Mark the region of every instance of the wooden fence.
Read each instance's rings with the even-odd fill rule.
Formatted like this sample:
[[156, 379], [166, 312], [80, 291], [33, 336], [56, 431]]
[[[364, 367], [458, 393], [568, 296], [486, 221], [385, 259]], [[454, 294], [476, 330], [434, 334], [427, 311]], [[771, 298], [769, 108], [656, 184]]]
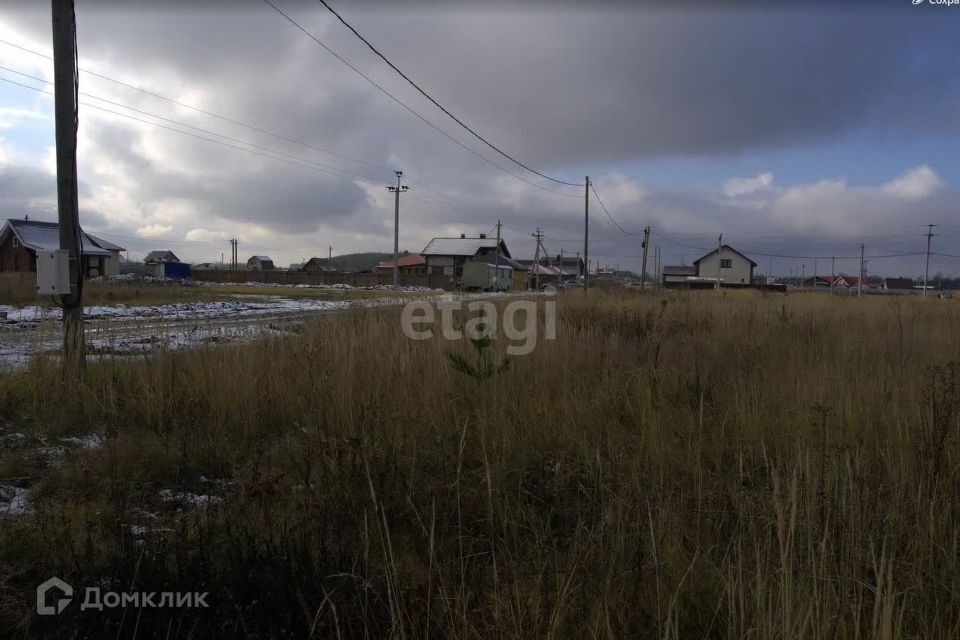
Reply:
[[[286, 271], [228, 270], [193, 270], [192, 277], [199, 281], [238, 283], [253, 282], [289, 285], [302, 284], [345, 284], [357, 287], [368, 287], [380, 285], [393, 285], [393, 274]], [[400, 274], [398, 283], [402, 286], [415, 286], [451, 290], [456, 289], [456, 277], [444, 275], [422, 275]]]

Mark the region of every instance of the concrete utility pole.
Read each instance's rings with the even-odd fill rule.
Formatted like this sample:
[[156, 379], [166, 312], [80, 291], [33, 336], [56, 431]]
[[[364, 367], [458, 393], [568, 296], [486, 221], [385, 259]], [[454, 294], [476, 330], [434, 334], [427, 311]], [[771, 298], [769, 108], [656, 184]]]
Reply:
[[82, 295], [83, 279], [82, 233], [79, 222], [77, 165], [78, 95], [78, 79], [76, 49], [76, 20], [73, 0], [52, 0], [52, 20], [55, 92], [55, 127], [59, 236], [60, 249], [68, 252], [70, 292], [61, 296], [64, 324], [64, 364], [66, 370], [78, 372], [85, 366], [85, 344]]
[[395, 193], [395, 222], [394, 247], [393, 288], [399, 289], [399, 219], [400, 193], [407, 191], [409, 187], [400, 185], [402, 175], [402, 171], [395, 171], [397, 179], [397, 187], [387, 186], [388, 190]]
[[814, 260], [814, 266], [813, 283], [813, 287], [815, 291], [817, 287], [817, 275], [818, 265], [817, 260]]
[[722, 245], [722, 232], [718, 239], [718, 258], [717, 275], [717, 279], [715, 289], [718, 290], [720, 289], [720, 271], [721, 267]]
[[928, 224], [928, 232], [926, 235], [927, 239], [926, 258], [922, 297], [926, 297], [927, 291], [929, 272], [929, 267], [931, 243], [931, 240], [934, 235], [931, 230], [938, 225], [932, 224]]
[[803, 263], [801, 273], [801, 288], [805, 288], [805, 263]]
[[564, 249], [561, 247], [559, 257], [559, 264], [558, 266], [560, 283], [562, 284], [564, 280], [564, 273], [563, 269], [564, 263], [564, 255], [563, 257]]
[[589, 230], [589, 200], [590, 180], [589, 176], [585, 176], [585, 215], [584, 238], [584, 276], [583, 284], [585, 293], [588, 286], [589, 260], [588, 248]]
[[332, 246], [328, 246], [328, 261], [332, 260]]
[[860, 244], [860, 266], [858, 284], [858, 297], [862, 295], [863, 282], [864, 274], [864, 244]]
[[644, 228], [643, 252], [641, 279], [641, 291], [645, 290], [646, 269], [647, 261], [648, 247], [650, 232], [650, 227], [649, 225]]
[[500, 262], [500, 253], [501, 231], [501, 220], [498, 219], [496, 227], [497, 231], [496, 242], [496, 248], [495, 255], [496, 253], [495, 268], [495, 290], [500, 290], [499, 283], [500, 285], [500, 274], [499, 270]]

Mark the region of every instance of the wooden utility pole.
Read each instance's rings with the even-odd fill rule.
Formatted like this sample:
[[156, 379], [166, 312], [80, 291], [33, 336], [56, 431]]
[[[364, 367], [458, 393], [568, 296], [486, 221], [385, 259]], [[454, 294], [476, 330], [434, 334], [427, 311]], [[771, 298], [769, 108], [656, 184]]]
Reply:
[[864, 244], [860, 244], [860, 264], [858, 284], [858, 297], [862, 295], [863, 282], [864, 274]]
[[539, 292], [539, 284], [540, 266], [539, 261], [541, 241], [543, 236], [541, 228], [539, 226], [533, 234], [537, 241], [535, 252], [534, 269], [535, 269], [534, 282], [534, 289]]
[[399, 289], [399, 242], [398, 238], [399, 230], [399, 216], [400, 194], [408, 190], [408, 186], [401, 186], [402, 171], [395, 171], [397, 179], [397, 187], [387, 186], [388, 190], [394, 192], [395, 196], [395, 222], [394, 247], [393, 285], [394, 289]]
[[926, 235], [927, 239], [926, 258], [922, 297], [926, 297], [928, 284], [931, 240], [934, 235], [931, 230], [938, 225], [928, 224], [928, 232]]
[[718, 254], [717, 279], [715, 289], [718, 290], [720, 289], [720, 273], [721, 267], [722, 245], [722, 232], [718, 238]]
[[501, 220], [498, 219], [496, 227], [497, 231], [496, 242], [496, 248], [495, 255], [496, 253], [495, 266], [495, 291], [500, 291], [500, 274], [499, 270], [500, 262], [500, 253], [501, 231]]
[[588, 247], [589, 233], [589, 200], [590, 180], [589, 176], [585, 176], [585, 215], [584, 238], [584, 265], [583, 284], [585, 292], [588, 287], [589, 259]]
[[643, 242], [641, 282], [641, 291], [645, 290], [646, 271], [648, 250], [650, 231], [650, 227], [649, 225], [644, 228], [644, 238]]
[[78, 115], [78, 84], [75, 11], [73, 0], [52, 0], [52, 17], [55, 100], [55, 127], [59, 236], [60, 249], [68, 252], [70, 289], [69, 293], [61, 296], [64, 326], [64, 362], [66, 369], [79, 372], [85, 364], [85, 345], [82, 292], [83, 284], [82, 244], [78, 210], [77, 145]]

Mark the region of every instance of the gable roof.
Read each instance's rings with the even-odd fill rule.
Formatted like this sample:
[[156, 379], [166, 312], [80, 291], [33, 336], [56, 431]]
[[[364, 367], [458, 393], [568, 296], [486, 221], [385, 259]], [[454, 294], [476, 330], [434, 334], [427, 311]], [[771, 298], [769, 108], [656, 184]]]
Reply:
[[341, 271], [338, 265], [332, 261], [326, 258], [312, 257], [305, 262], [300, 270], [338, 271]]
[[666, 266], [662, 267], [662, 275], [667, 276], [696, 276], [697, 271], [695, 266], [679, 265], [681, 266]]
[[[23, 247], [36, 251], [48, 251], [60, 249], [59, 224], [54, 222], [47, 222], [19, 219], [8, 219], [0, 233], [0, 242], [10, 233], [14, 234]], [[86, 255], [109, 256], [115, 251], [123, 251], [124, 248], [92, 235], [81, 231], [81, 254]]]
[[[501, 253], [499, 260], [499, 264], [501, 267], [506, 266], [518, 270], [524, 271], [528, 270], [528, 266], [520, 263], [520, 262], [506, 256]], [[472, 261], [475, 262], [485, 263], [491, 266], [496, 266], [497, 260], [495, 253], [488, 253], [483, 255], [475, 257]]]
[[272, 261], [268, 256], [260, 255], [255, 255], [248, 259], [248, 263], [249, 262], [253, 260], [257, 260], [261, 262], [272, 262]]
[[[425, 263], [425, 258], [419, 254], [408, 254], [399, 257], [397, 261], [399, 267], [408, 267], [424, 265]], [[393, 258], [376, 263], [375, 268], [393, 268], [394, 262]]]
[[148, 253], [144, 259], [144, 263], [173, 262], [180, 262], [179, 258], [170, 250], [156, 250]]
[[[724, 243], [721, 247], [722, 249], [726, 249], [740, 256], [749, 262], [754, 267], [758, 267], [757, 263], [753, 261], [748, 257], [730, 246]], [[718, 252], [718, 249], [715, 249], [695, 260], [693, 264], [697, 265], [703, 260], [713, 254]]]
[[[470, 257], [485, 249], [495, 251], [497, 246], [497, 238], [450, 238], [434, 237], [421, 253], [425, 256], [432, 255], [449, 255]], [[500, 253], [510, 258], [510, 254], [502, 238], [500, 242]]]

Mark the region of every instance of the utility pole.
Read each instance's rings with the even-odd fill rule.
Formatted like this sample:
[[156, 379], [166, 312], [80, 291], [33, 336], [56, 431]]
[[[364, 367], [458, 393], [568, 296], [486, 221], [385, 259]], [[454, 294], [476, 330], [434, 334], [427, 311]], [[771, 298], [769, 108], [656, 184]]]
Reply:
[[832, 287], [833, 282], [836, 278], [835, 263], [835, 256], [831, 258], [831, 285]]
[[815, 291], [817, 287], [817, 273], [818, 265], [817, 260], [814, 260], [814, 266], [813, 283], [813, 287]]
[[926, 235], [927, 239], [926, 258], [922, 297], [926, 298], [927, 291], [929, 272], [929, 267], [931, 243], [931, 240], [934, 235], [931, 230], [938, 225], [932, 224], [928, 224], [928, 232]]
[[400, 194], [408, 190], [408, 186], [401, 186], [402, 171], [395, 171], [397, 179], [397, 187], [388, 186], [387, 189], [395, 194], [395, 222], [394, 247], [393, 288], [399, 289], [399, 216]]
[[499, 270], [500, 262], [500, 253], [501, 231], [501, 220], [498, 219], [496, 227], [497, 231], [496, 242], [496, 249], [495, 253], [496, 257], [495, 262], [495, 291], [500, 291], [500, 274]]
[[805, 263], [803, 263], [801, 273], [801, 288], [805, 288]]
[[589, 200], [590, 180], [589, 176], [585, 176], [585, 215], [584, 238], [584, 277], [583, 284], [585, 293], [588, 286], [589, 260], [588, 248], [589, 232]]
[[331, 261], [332, 259], [332, 246], [328, 246], [328, 261]]
[[717, 279], [715, 289], [718, 290], [720, 289], [720, 271], [721, 267], [722, 245], [722, 232], [718, 239], [718, 254]]
[[864, 244], [861, 243], [860, 248], [860, 267], [858, 283], [858, 297], [862, 295], [862, 291], [864, 274]]
[[543, 235], [541, 228], [537, 227], [536, 231], [532, 235], [537, 241], [535, 252], [534, 269], [535, 267], [534, 288], [537, 292], [540, 289], [539, 284], [540, 267], [539, 260], [541, 242]]
[[645, 290], [646, 269], [647, 261], [648, 247], [650, 232], [650, 227], [649, 225], [644, 228], [643, 252], [641, 279], [641, 291]]
[[559, 264], [558, 266], [560, 283], [562, 284], [564, 280], [563, 275], [564, 256], [563, 255], [564, 250], [561, 246], [559, 257]]
[[78, 97], [78, 80], [76, 50], [76, 30], [74, 0], [52, 0], [52, 20], [55, 91], [55, 127], [59, 236], [59, 250], [68, 252], [70, 292], [61, 296], [64, 325], [64, 369], [78, 374], [85, 364], [85, 342], [82, 299], [83, 277], [81, 230], [79, 223], [77, 163]]

